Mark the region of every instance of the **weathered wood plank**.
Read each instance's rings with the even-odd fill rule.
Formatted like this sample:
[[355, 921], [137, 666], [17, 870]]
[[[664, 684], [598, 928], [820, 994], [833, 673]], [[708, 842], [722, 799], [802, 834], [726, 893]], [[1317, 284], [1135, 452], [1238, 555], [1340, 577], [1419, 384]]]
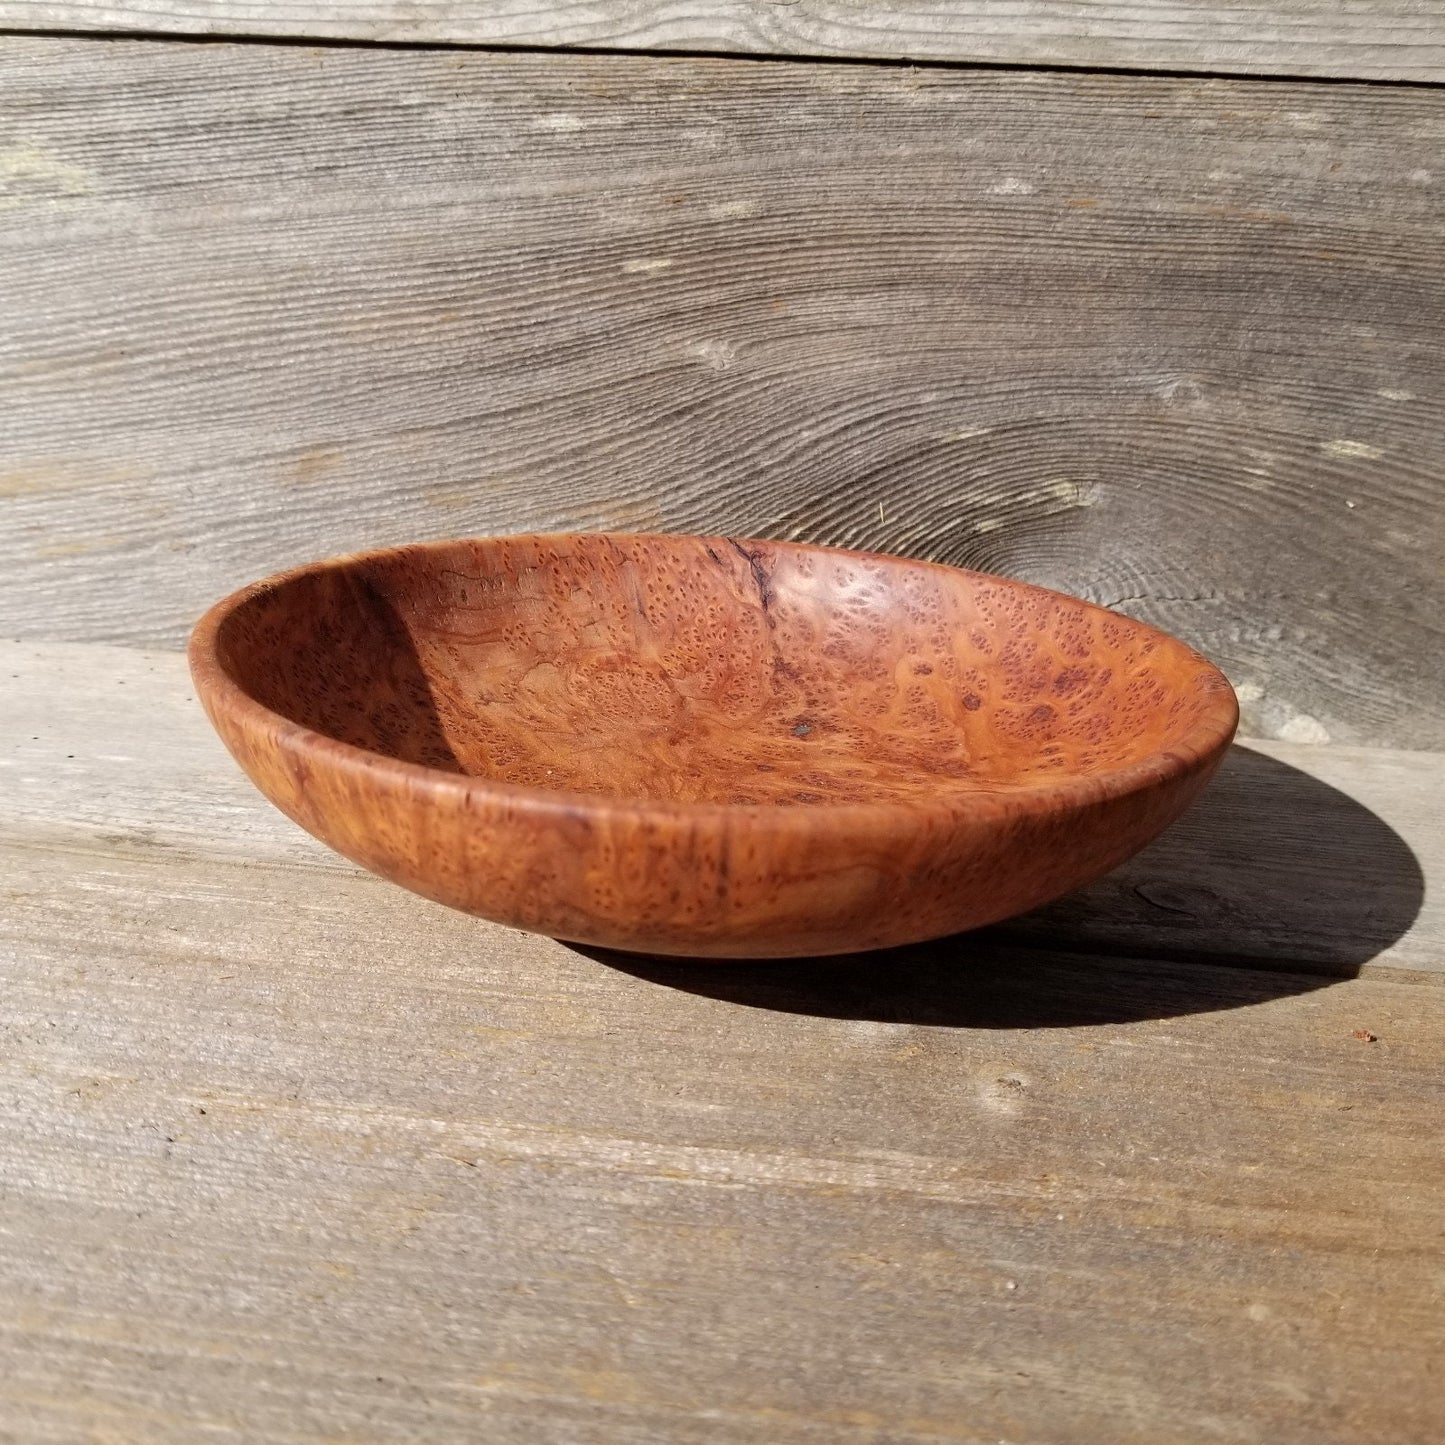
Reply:
[[183, 0], [0, 0], [0, 26], [40, 29], [164, 32], [185, 35], [245, 35], [413, 42], [707, 51], [813, 57], [850, 57], [1207, 71], [1439, 81], [1445, 77], [1445, 20], [1437, 6], [1417, 0], [1363, 0], [1342, 7], [1337, 0], [1119, 0], [1018, 0], [1002, 7], [993, 0], [787, 0], [761, 5], [735, 0], [577, 0], [477, 5], [455, 0]]
[[[1431, 1438], [1445, 1422], [1430, 1366], [1442, 1346], [1439, 1118], [1445, 991], [1424, 971], [1336, 982], [1299, 973], [1068, 953], [1069, 942], [1150, 938], [1108, 894], [1024, 935], [984, 934], [843, 966], [682, 967], [599, 957], [442, 910], [333, 859], [267, 807], [223, 756], [190, 698], [179, 656], [86, 645], [0, 645], [0, 1175], [0, 1432], [28, 1440], [334, 1439], [712, 1441], [993, 1440], [1335, 1442]], [[1438, 855], [1440, 768], [1424, 756], [1270, 744], [1273, 753], [1320, 765]], [[1270, 877], [1271, 841], [1245, 808], [1299, 804], [1267, 765], [1174, 853], [1227, 878], [1238, 846]], [[1388, 899], [1392, 881], [1347, 811], [1345, 855], [1311, 885], [1326, 916], [1315, 937], [1338, 947], [1332, 892]], [[1195, 899], [1166, 858], [1146, 877], [1175, 909]], [[1342, 826], [1318, 816], [1280, 821], [1281, 834]]]
[[1067, 940], [1067, 946], [1183, 957], [1275, 960], [1345, 974], [1376, 966], [1445, 970], [1445, 754], [1283, 744], [1248, 740], [1232, 749], [1206, 797], [1161, 839], [1104, 879], [1010, 925], [1011, 935], [1044, 943]]
[[[998, 931], [1001, 937], [1042, 947], [1237, 961], [1345, 975], [1367, 968], [1445, 972], [1445, 761], [1441, 755], [1253, 742], [1235, 748], [1204, 799], [1163, 838], [1105, 879]], [[355, 872], [354, 867], [300, 831], [256, 792], [222, 750], [194, 701], [180, 656], [92, 645], [0, 643], [0, 833], [61, 844], [99, 839], [134, 852], [177, 850], [214, 858]], [[904, 952], [889, 965], [895, 975], [928, 961]]]
[[0, 845], [1, 1114], [0, 1429], [26, 1440], [404, 1440], [810, 1441], [1347, 1442], [1435, 1439], [1445, 1422], [1435, 1376], [1442, 1334], [1439, 1136], [1445, 994], [1436, 983], [1319, 980], [1201, 966], [1079, 958], [983, 943], [953, 973], [951, 1027], [744, 1006], [642, 981], [559, 945], [486, 927], [366, 877], [76, 839]]
[[1422, 89], [966, 73], [676, 60], [14, 40], [0, 44], [6, 306], [0, 317], [0, 633], [175, 645], [197, 611], [225, 588], [302, 557], [419, 536], [551, 527], [724, 530], [874, 546], [1004, 570], [1120, 605], [1200, 644], [1244, 690], [1248, 730], [1293, 740], [1445, 747], [1445, 524], [1434, 459], [1445, 436], [1445, 189], [1439, 178], [1445, 93]]

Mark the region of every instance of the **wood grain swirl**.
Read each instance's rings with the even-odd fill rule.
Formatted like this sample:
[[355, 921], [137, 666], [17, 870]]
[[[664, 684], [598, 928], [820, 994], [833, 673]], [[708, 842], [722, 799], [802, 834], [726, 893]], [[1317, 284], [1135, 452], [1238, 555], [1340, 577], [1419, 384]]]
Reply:
[[1437, 459], [1445, 432], [1444, 93], [1401, 88], [965, 73], [681, 60], [7, 40], [0, 47], [5, 307], [0, 316], [0, 632], [176, 646], [209, 599], [279, 567], [361, 547], [495, 531], [665, 530], [792, 538], [903, 553], [1015, 575], [1111, 604], [1171, 631], [1220, 661], [1242, 695], [1247, 731], [1286, 740], [1445, 746], [1444, 525]]

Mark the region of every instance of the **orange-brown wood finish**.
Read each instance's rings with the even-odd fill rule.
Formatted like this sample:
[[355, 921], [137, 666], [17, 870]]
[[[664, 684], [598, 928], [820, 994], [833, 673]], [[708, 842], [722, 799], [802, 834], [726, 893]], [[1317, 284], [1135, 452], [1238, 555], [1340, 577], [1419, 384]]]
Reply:
[[355, 555], [268, 579], [216, 605], [194, 630], [189, 657], [200, 696], [223, 740], [260, 789], [294, 820], [351, 859], [430, 898], [506, 924], [619, 949], [698, 956], [773, 957], [850, 952], [934, 937], [1005, 918], [1082, 884], [1124, 860], [1175, 818], [1207, 782], [1236, 728], [1236, 700], [1223, 674], [1180, 642], [1107, 610], [1015, 581], [891, 557], [736, 538], [580, 534], [450, 541]]

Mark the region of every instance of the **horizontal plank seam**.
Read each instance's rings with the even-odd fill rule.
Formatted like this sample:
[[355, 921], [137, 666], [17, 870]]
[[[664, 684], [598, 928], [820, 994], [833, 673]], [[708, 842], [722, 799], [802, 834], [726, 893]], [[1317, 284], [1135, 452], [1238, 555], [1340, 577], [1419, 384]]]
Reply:
[[1207, 68], [1172, 68], [1034, 61], [1012, 61], [839, 55], [807, 52], [771, 53], [725, 50], [585, 45], [549, 45], [440, 39], [414, 40], [172, 30], [33, 27], [0, 25], [0, 39], [17, 37], [104, 42], [125, 41], [207, 45], [235, 45], [394, 51], [467, 51], [504, 54], [642, 58], [679, 61], [724, 60], [763, 65], [803, 65], [820, 64], [878, 69], [1116, 76], [1135, 79], [1221, 80], [1243, 84], [1280, 83], [1424, 90], [1445, 89], [1445, 81], [1388, 77], [1326, 75], [1280, 69], [1245, 73]]

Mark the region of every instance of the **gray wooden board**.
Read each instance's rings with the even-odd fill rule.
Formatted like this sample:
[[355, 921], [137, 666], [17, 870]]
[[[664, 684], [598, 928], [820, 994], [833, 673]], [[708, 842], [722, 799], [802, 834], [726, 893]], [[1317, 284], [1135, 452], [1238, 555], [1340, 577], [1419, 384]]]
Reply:
[[27, 1442], [351, 1441], [862, 1442], [1364, 1442], [1433, 1440], [1445, 1427], [1436, 1367], [1445, 1343], [1442, 1149], [1444, 989], [1425, 973], [1343, 980], [982, 944], [954, 976], [950, 1016], [895, 1012], [884, 969], [872, 1001], [856, 980], [845, 997], [778, 992], [764, 967], [749, 999], [708, 997], [708, 982], [662, 985], [556, 943], [482, 925], [363, 875], [243, 857], [6, 827], [0, 846], [0, 1435]]
[[0, 44], [0, 634], [176, 645], [199, 609], [222, 591], [287, 563], [359, 546], [437, 535], [546, 528], [725, 530], [879, 547], [1015, 573], [1115, 604], [1197, 642], [1241, 685], [1249, 730], [1290, 740], [1445, 747], [1445, 504], [1437, 470], [1445, 428], [1445, 93], [1428, 89], [939, 71], [644, 58], [14, 39]]
[[[1235, 748], [1204, 800], [1154, 845], [1106, 878], [1004, 928], [1008, 937], [1045, 946], [1280, 965], [1336, 975], [1378, 968], [1445, 969], [1445, 755], [1251, 741]], [[63, 841], [80, 834], [134, 850], [179, 848], [213, 857], [356, 871], [277, 812], [251, 787], [212, 734], [192, 694], [180, 655], [83, 644], [0, 643], [0, 830]]]
[[1426, 81], [1445, 79], [1445, 14], [1429, 0], [1208, 0], [1208, 4], [1171, 0], [1047, 0], [805, 0], [687, 0], [558, 0], [477, 4], [459, 0], [129, 0], [0, 0], [0, 27], [341, 38], [368, 40], [711, 51], [822, 57], [835, 56], [1387, 78]]

